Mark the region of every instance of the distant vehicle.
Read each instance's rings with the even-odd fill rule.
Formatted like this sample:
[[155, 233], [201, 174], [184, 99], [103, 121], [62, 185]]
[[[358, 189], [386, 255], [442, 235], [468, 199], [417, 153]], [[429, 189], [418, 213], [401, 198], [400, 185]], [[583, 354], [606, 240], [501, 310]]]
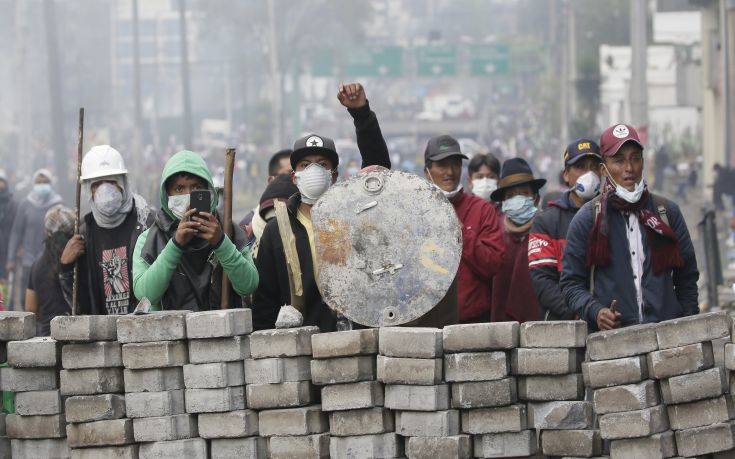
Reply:
[[458, 94], [451, 94], [447, 95], [440, 95], [424, 98], [423, 112], [420, 112], [415, 118], [420, 121], [440, 121], [446, 119], [470, 119], [476, 117], [476, 108], [473, 101]]
[[485, 154], [489, 153], [489, 149], [471, 138], [459, 138], [458, 140], [462, 152], [471, 158], [473, 156], [477, 154]]
[[443, 117], [441, 112], [427, 111], [423, 111], [416, 116], [416, 120], [421, 121], [429, 121], [433, 122], [438, 121], [442, 121]]
[[200, 126], [201, 134], [201, 140], [202, 146], [206, 149], [225, 149], [228, 145], [228, 139], [230, 138], [231, 128], [230, 124], [227, 120], [219, 119], [203, 119]]

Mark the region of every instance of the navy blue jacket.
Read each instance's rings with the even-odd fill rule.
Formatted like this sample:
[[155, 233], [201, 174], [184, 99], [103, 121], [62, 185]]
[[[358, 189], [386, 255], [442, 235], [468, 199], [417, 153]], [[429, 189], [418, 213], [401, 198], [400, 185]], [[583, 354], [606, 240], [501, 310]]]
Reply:
[[[611, 262], [609, 266], [596, 268], [594, 275], [594, 293], [589, 292], [590, 270], [586, 265], [587, 244], [595, 216], [594, 201], [586, 203], [576, 214], [569, 227], [563, 261], [560, 284], [568, 305], [587, 321], [592, 330], [597, 330], [596, 318], [599, 310], [610, 305], [613, 299], [617, 300], [616, 310], [622, 314], [621, 321], [623, 326], [641, 323], [653, 323], [699, 313], [697, 283], [699, 276], [694, 248], [680, 208], [673, 202], [666, 199], [666, 211], [669, 222], [678, 239], [684, 266], [655, 276], [651, 269], [651, 257], [645, 229], [641, 228], [644, 249], [646, 254], [642, 284], [643, 292], [643, 316], [640, 320], [627, 235], [627, 216], [609, 206], [608, 215]], [[653, 198], [649, 198], [647, 208], [654, 212]]]

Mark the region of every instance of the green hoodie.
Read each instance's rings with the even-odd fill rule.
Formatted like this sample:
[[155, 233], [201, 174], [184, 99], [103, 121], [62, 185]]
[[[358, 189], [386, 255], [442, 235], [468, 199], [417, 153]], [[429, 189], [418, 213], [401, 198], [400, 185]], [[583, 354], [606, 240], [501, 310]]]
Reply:
[[[149, 233], [150, 229], [140, 234], [135, 246], [133, 264], [133, 288], [137, 298], [148, 298], [155, 310], [160, 310], [160, 301], [167, 289], [183, 253], [171, 238], [150, 266], [141, 255]], [[258, 274], [248, 248], [240, 252], [226, 234], [224, 240], [214, 251], [214, 255], [229, 278], [235, 292], [242, 297], [256, 290], [259, 281]], [[184, 172], [199, 176], [207, 182], [210, 190], [214, 190], [212, 177], [202, 157], [193, 152], [184, 150], [179, 152], [170, 158], [164, 168], [161, 179], [160, 188], [161, 209], [174, 221], [178, 220], [168, 207], [168, 195], [166, 191], [166, 181], [172, 176]], [[212, 213], [217, 208], [217, 194], [213, 192]]]

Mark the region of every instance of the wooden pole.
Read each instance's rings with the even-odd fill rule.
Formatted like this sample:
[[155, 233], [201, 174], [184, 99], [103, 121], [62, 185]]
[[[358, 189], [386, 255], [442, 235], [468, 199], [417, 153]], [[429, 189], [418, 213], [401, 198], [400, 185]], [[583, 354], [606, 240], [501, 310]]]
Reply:
[[[228, 237], [232, 238], [232, 218], [233, 186], [232, 187], [236, 149], [227, 147], [225, 155], [224, 186], [223, 199], [224, 203], [223, 208], [223, 231]], [[228, 309], [230, 305], [230, 283], [227, 274], [223, 271], [222, 276], [221, 303], [220, 305], [221, 309]]]
[[[79, 234], [80, 213], [81, 201], [81, 171], [83, 152], [84, 115], [84, 109], [83, 107], [79, 109], [78, 140], [77, 159], [76, 187], [75, 202], [75, 219], [74, 234]], [[72, 303], [72, 315], [76, 315], [78, 292], [78, 260], [75, 262], [73, 276]]]

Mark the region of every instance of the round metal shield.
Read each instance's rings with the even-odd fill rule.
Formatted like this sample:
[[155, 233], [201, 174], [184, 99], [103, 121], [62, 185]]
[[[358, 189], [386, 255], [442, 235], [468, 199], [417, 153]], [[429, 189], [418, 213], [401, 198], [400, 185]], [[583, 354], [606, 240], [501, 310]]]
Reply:
[[324, 300], [331, 308], [354, 322], [372, 327], [404, 324], [423, 316], [442, 300], [456, 276], [461, 256], [462, 244], [461, 229], [453, 207], [442, 193], [425, 180], [413, 174], [377, 167], [367, 172], [361, 172], [331, 187], [319, 200], [312, 209], [318, 271], [317, 282]]

